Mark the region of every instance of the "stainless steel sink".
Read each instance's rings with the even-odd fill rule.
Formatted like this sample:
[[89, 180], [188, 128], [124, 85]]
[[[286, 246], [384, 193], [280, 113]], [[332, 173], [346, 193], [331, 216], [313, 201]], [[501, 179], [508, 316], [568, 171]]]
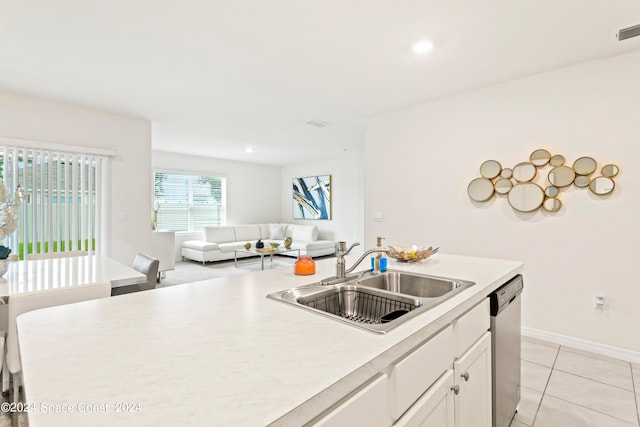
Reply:
[[435, 298], [442, 297], [446, 295], [453, 296], [453, 293], [460, 291], [474, 284], [474, 282], [465, 281], [397, 271], [391, 271], [384, 273], [365, 277], [357, 281], [358, 285], [409, 295], [422, 298]]
[[417, 315], [440, 304], [475, 283], [472, 282], [397, 271], [390, 271], [375, 275], [365, 272], [344, 283], [333, 285], [322, 285], [318, 283], [285, 290], [267, 295], [267, 297], [293, 305], [372, 332], [384, 333]]

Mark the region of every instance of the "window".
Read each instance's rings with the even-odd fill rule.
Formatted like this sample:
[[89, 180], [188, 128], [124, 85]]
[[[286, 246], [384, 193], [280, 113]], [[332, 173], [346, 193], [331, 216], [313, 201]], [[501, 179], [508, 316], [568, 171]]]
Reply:
[[40, 253], [82, 250], [88, 253], [99, 252], [103, 246], [100, 222], [104, 220], [101, 201], [104, 166], [107, 160], [106, 156], [88, 153], [72, 152], [46, 148], [0, 145], [0, 169], [5, 186], [12, 191], [20, 184], [26, 197], [19, 209], [18, 218], [18, 229], [7, 237], [13, 251], [23, 260], [29, 253]]
[[192, 175], [185, 173], [179, 173], [155, 171], [154, 176], [154, 205], [157, 210], [157, 229], [179, 232], [189, 232], [202, 230], [206, 226], [224, 225], [226, 219], [225, 212], [226, 203], [225, 188], [225, 179], [221, 177], [202, 175]]

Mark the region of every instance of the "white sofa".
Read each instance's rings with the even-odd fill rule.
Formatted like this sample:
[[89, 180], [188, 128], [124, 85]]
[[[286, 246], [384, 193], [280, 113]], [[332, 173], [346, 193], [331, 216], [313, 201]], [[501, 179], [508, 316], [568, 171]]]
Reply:
[[[300, 249], [300, 255], [309, 255], [314, 257], [334, 254], [336, 241], [318, 240], [318, 227], [310, 225], [286, 224], [258, 224], [210, 227], [205, 227], [204, 234], [204, 240], [192, 240], [186, 241], [182, 244], [181, 253], [183, 259], [189, 259], [204, 263], [212, 261], [234, 259], [234, 249], [243, 249], [246, 243], [250, 243], [254, 249], [256, 241], [260, 239], [265, 243], [266, 248], [270, 242], [277, 242], [284, 246], [284, 237], [292, 237], [291, 249]], [[282, 253], [296, 258], [298, 251]], [[254, 256], [247, 253], [238, 253], [238, 257], [243, 256]]]

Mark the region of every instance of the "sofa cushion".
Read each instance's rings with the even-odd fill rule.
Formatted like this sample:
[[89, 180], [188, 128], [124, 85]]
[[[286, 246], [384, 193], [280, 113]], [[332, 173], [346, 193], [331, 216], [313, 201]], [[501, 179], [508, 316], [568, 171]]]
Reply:
[[210, 242], [195, 240], [191, 240], [189, 241], [185, 241], [182, 245], [182, 247], [202, 251], [207, 251], [214, 250], [218, 249], [218, 244]]
[[276, 240], [284, 240], [285, 236], [284, 226], [283, 228], [282, 224], [269, 224], [269, 226], [270, 234], [269, 239]]
[[205, 227], [205, 240], [209, 242], [215, 243], [236, 242], [235, 227], [231, 226], [219, 226], [217, 227]]
[[258, 240], [262, 238], [259, 225], [235, 225], [235, 231], [236, 241], [241, 241], [243, 242], [248, 241], [253, 242]]
[[294, 242], [299, 241], [313, 241], [317, 240], [318, 234], [318, 229], [316, 226], [302, 225], [298, 225], [296, 224], [293, 228], [291, 237]]

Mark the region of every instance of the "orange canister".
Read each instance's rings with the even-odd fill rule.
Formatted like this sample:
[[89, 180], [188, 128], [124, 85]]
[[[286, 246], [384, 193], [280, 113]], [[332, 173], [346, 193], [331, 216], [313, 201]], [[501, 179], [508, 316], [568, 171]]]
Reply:
[[294, 265], [294, 270], [296, 275], [310, 275], [315, 274], [316, 270], [316, 265], [311, 256], [305, 255], [300, 255]]

